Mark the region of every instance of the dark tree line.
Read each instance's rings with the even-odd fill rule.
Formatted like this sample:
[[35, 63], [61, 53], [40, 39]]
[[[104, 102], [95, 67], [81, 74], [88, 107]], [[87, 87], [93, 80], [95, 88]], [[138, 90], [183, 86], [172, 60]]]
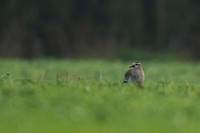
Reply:
[[74, 57], [78, 55], [87, 54], [110, 56], [116, 51], [135, 47], [143, 49], [162, 50], [164, 49], [171, 50], [181, 55], [198, 59], [200, 59], [200, 0], [0, 0], [0, 57], [27, 57], [29, 58], [43, 56], [70, 57]]

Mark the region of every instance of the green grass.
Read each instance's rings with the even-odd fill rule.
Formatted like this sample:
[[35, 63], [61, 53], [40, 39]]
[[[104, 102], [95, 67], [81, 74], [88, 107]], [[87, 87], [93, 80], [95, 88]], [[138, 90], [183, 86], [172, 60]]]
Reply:
[[137, 89], [134, 84], [126, 84], [122, 85], [123, 74], [132, 62], [93, 60], [36, 60], [32, 61], [20, 60], [6, 60], [0, 59], [0, 66], [0, 132], [3, 133], [90, 133], [166, 133], [196, 133], [200, 131], [200, 64], [188, 62], [143, 62], [143, 67], [145, 71], [146, 77], [144, 84], [144, 90]]

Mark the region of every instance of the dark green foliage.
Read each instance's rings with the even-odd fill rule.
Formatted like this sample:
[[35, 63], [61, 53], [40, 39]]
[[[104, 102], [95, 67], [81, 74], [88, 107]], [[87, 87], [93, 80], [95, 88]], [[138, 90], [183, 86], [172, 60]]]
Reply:
[[200, 49], [199, 41], [200, 27], [199, 11], [200, 3], [196, 0], [125, 0], [57, 0], [31, 0], [27, 1], [23, 0], [1, 0], [0, 5], [0, 57], [23, 57], [30, 58], [43, 56], [62, 57], [75, 57], [90, 56], [107, 57], [112, 58], [116, 53], [130, 49], [138, 48], [144, 50], [171, 50], [182, 58], [185, 59], [200, 59], [199, 49]]

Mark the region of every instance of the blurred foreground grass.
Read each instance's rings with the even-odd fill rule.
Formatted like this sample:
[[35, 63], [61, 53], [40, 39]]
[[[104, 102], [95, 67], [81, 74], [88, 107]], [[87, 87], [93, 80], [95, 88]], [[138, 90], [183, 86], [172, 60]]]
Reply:
[[200, 131], [200, 84], [199, 80], [200, 74], [200, 64], [188, 62], [142, 62], [146, 75], [146, 79], [144, 83], [145, 89], [143, 90], [137, 89], [134, 84], [127, 84], [121, 85], [124, 73], [132, 62], [93, 60], [36, 60], [32, 61], [20, 60], [6, 60], [0, 59], [0, 66], [0, 132], [5, 133], [63, 133], [126, 133], [130, 132], [151, 133], [196, 133]]

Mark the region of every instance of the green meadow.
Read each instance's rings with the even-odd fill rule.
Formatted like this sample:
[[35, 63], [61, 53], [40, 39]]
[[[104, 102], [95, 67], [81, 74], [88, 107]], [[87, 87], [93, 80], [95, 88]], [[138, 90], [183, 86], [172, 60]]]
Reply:
[[0, 59], [0, 132], [3, 133], [195, 133], [200, 132], [200, 63], [189, 62], [161, 61], [142, 61], [143, 67], [145, 74], [144, 89], [140, 89], [134, 84], [122, 84], [124, 74], [132, 62], [97, 60], [57, 60], [53, 59], [49, 60], [8, 60]]

